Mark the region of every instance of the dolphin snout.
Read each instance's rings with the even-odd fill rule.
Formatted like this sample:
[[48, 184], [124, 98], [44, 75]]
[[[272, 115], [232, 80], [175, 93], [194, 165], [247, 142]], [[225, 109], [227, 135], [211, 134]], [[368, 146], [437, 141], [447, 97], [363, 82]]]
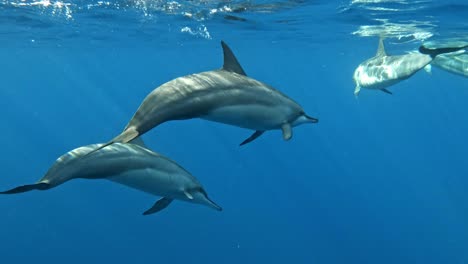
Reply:
[[304, 115], [307, 120], [312, 123], [318, 123], [319, 120], [316, 118], [306, 115]]
[[212, 208], [218, 211], [222, 211], [223, 210], [222, 207], [217, 204], [209, 198], [207, 197], [205, 197], [206, 201], [207, 201], [207, 205], [211, 208]]

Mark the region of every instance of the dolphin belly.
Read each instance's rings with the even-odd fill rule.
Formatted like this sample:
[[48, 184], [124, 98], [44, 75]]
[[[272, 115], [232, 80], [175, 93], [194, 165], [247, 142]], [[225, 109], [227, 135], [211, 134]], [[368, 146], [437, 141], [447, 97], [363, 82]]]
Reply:
[[365, 65], [360, 65], [356, 70], [354, 75], [356, 83], [361, 87], [371, 89], [380, 89], [385, 88], [399, 81], [397, 80], [398, 76], [396, 76], [394, 72], [390, 68], [382, 66], [372, 66], [372, 67]]
[[287, 107], [279, 105], [274, 106], [270, 106], [259, 104], [251, 104], [247, 105], [235, 105], [225, 106], [214, 109], [207, 114], [199, 117], [203, 119], [240, 127], [255, 130], [264, 130], [279, 129], [283, 123], [288, 122], [288, 117], [292, 111]]

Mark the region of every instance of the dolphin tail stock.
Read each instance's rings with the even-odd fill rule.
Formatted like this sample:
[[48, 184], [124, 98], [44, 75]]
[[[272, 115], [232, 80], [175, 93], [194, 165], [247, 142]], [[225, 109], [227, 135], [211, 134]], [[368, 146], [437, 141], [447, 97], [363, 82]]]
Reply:
[[43, 182], [39, 182], [39, 183], [32, 184], [19, 186], [12, 189], [6, 191], [0, 192], [0, 194], [14, 194], [26, 192], [34, 190], [46, 190], [52, 188], [53, 186], [47, 183]]
[[419, 47], [419, 51], [420, 53], [429, 55], [433, 58], [441, 54], [449, 53], [459, 51], [468, 48], [468, 45], [463, 46], [459, 47], [455, 47], [437, 48], [428, 48], [423, 45], [422, 45]]
[[92, 150], [83, 156], [84, 157], [89, 155], [106, 147], [115, 143], [127, 143], [133, 140], [139, 136], [139, 132], [134, 128], [136, 127], [129, 127], [116, 137], [110, 141]]

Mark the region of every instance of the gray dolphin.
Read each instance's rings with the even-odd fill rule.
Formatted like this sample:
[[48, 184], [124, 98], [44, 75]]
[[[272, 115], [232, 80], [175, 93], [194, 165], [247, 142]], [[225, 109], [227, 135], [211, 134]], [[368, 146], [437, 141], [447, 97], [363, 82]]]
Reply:
[[[442, 39], [430, 41], [424, 43], [419, 47], [419, 51], [425, 54], [429, 54], [434, 57], [434, 58], [431, 64], [447, 71], [463, 76], [468, 77], [468, 43], [466, 39], [460, 38], [450, 38], [448, 39]], [[443, 52], [443, 54], [439, 53]]]
[[433, 60], [430, 55], [418, 53], [411, 53], [403, 55], [389, 56], [386, 54], [384, 45], [383, 38], [380, 38], [376, 56], [369, 59], [360, 64], [355, 70], [353, 78], [356, 85], [354, 93], [357, 96], [360, 92], [361, 88], [374, 89], [381, 90], [387, 93], [392, 94], [386, 88], [410, 77], [422, 68], [429, 64]]
[[266, 84], [246, 76], [244, 71], [229, 47], [221, 41], [224, 57], [224, 66], [220, 69], [194, 74], [177, 78], [162, 85], [153, 90], [143, 101], [134, 115], [121, 134], [116, 137], [101, 147], [117, 142], [126, 143], [167, 121], [200, 118], [217, 122], [255, 130], [253, 134], [240, 144], [243, 145], [254, 140], [268, 130], [281, 129], [284, 140], [289, 140], [292, 136], [292, 127], [306, 123], [317, 123], [318, 119], [308, 116], [299, 104], [281, 92]]
[[460, 75], [468, 78], [468, 53], [464, 52], [454, 52], [440, 55], [435, 58], [430, 64], [433, 65], [452, 73]]
[[143, 213], [144, 215], [153, 214], [165, 208], [175, 199], [205, 205], [220, 211], [223, 209], [210, 199], [199, 181], [187, 171], [175, 162], [146, 148], [145, 148], [139, 138], [132, 142], [139, 144], [125, 143], [117, 143], [88, 155], [86, 154], [104, 144], [94, 144], [77, 148], [59, 157], [42, 179], [34, 184], [20, 186], [0, 193], [1, 194], [13, 194], [36, 190], [45, 190], [50, 189], [76, 178], [93, 179], [104, 179], [119, 183], [135, 189], [161, 197], [152, 207]]

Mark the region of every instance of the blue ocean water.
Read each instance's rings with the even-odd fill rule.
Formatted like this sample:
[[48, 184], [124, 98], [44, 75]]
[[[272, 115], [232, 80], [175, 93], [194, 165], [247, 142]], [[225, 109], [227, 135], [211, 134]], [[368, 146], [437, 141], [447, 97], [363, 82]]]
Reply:
[[153, 204], [156, 197], [103, 180], [74, 180], [51, 190], [0, 197], [0, 255], [1, 263], [363, 263], [468, 263], [468, 167], [467, 114], [468, 84], [466, 78], [433, 67], [431, 75], [423, 71], [391, 88], [393, 95], [367, 90], [354, 98], [353, 72], [359, 63], [375, 55], [379, 35], [385, 35], [387, 54], [401, 54], [415, 49], [425, 41], [468, 36], [468, 4], [464, 1], [355, 0], [351, 1], [168, 1], [146, 0], [110, 1], [0, 0], [0, 87], [2, 111], [0, 185], [2, 190], [34, 182], [40, 178], [60, 155], [79, 146], [107, 141], [121, 131], [146, 95], [157, 86], [179, 76], [219, 68], [222, 64], [221, 39], [228, 43], [249, 76], [273, 85], [299, 102], [310, 115], [321, 119], [318, 124], [296, 127], [292, 141], [284, 142], [280, 131], [268, 132], [251, 144], [237, 147], [252, 131], [197, 119], [166, 123], [142, 136], [150, 148], [175, 160], [200, 180], [210, 195], [224, 209], [221, 213], [202, 206], [177, 201], [158, 214], [147, 216], [140, 215]]

